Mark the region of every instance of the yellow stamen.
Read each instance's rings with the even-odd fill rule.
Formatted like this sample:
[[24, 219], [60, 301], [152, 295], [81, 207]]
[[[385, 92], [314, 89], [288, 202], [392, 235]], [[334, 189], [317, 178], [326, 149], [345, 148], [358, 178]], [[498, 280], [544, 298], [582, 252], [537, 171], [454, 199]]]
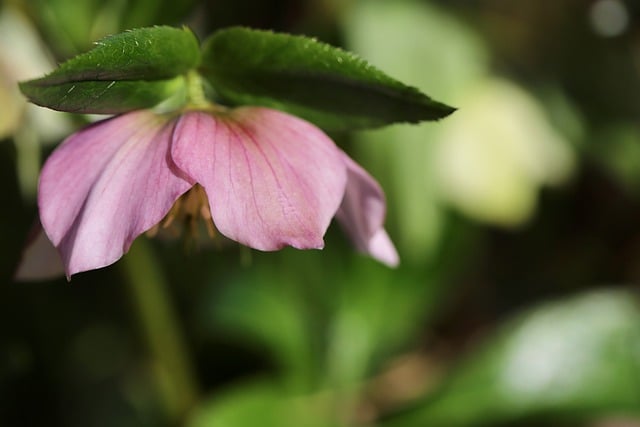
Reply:
[[199, 226], [203, 220], [208, 238], [213, 239], [218, 235], [213, 222], [206, 193], [203, 187], [197, 184], [178, 199], [163, 219], [158, 224], [146, 232], [147, 236], [152, 237], [159, 235], [167, 237], [177, 237], [184, 233], [189, 241], [197, 241], [201, 233], [199, 233]]

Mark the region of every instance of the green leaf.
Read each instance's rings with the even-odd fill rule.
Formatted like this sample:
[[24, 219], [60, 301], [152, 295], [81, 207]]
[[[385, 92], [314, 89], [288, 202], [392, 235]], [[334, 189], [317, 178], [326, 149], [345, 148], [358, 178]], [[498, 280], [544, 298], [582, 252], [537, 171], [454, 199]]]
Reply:
[[388, 76], [353, 54], [306, 37], [235, 27], [217, 32], [204, 43], [201, 71], [224, 100], [236, 104], [262, 105], [287, 111], [305, 118], [325, 128], [340, 129], [376, 127], [396, 122], [416, 123], [425, 120], [436, 120], [451, 114], [455, 109], [433, 100], [416, 89], [408, 86]]
[[292, 394], [285, 390], [278, 382], [264, 378], [236, 384], [218, 392], [212, 397], [205, 397], [199, 405], [189, 414], [189, 418], [186, 423], [186, 427], [296, 427], [300, 426], [311, 427], [327, 427], [337, 425], [332, 419], [334, 415], [332, 411], [326, 410], [328, 402], [323, 394], [307, 395]]
[[138, 109], [151, 107], [166, 99], [172, 95], [183, 81], [182, 76], [171, 80], [143, 81], [90, 81], [70, 82], [47, 86], [42, 86], [26, 83], [19, 84], [22, 92], [32, 102], [38, 105], [60, 111], [78, 113], [101, 114], [117, 114]]
[[509, 322], [481, 348], [455, 370], [443, 388], [406, 411], [390, 416], [378, 425], [385, 427], [418, 426], [445, 426], [510, 425], [528, 418], [552, 419], [562, 418], [575, 420], [610, 415], [640, 415], [640, 395], [638, 391], [638, 374], [640, 367], [640, 309], [635, 292], [602, 290], [587, 293], [562, 301], [548, 303], [522, 314]]
[[196, 67], [201, 59], [198, 42], [190, 30], [161, 26], [132, 30], [105, 38], [96, 43], [96, 48], [72, 58], [44, 77], [20, 83], [20, 90], [35, 104], [61, 111], [85, 113], [120, 113], [134, 109], [151, 107], [171, 95], [170, 89], [176, 89], [174, 78]]
[[191, 427], [229, 426], [244, 427], [249, 427], [258, 425], [268, 427], [279, 427], [291, 425], [288, 419], [288, 405], [281, 391], [271, 383], [263, 380], [244, 384], [239, 384], [232, 388], [227, 390], [213, 398], [206, 399], [192, 414], [187, 425]]
[[165, 26], [158, 26], [131, 30], [104, 38], [96, 43], [96, 47], [67, 61], [45, 77], [28, 82], [29, 85], [48, 86], [64, 83], [86, 81], [137, 80], [156, 80], [174, 77], [196, 67], [200, 60], [200, 55], [198, 42], [192, 32], [186, 28], [181, 29]]

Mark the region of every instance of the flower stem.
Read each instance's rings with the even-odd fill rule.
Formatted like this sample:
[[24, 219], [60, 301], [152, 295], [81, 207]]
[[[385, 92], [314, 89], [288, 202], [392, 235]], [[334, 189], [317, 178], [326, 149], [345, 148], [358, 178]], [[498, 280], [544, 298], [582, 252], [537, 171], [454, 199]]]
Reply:
[[211, 106], [209, 102], [206, 98], [203, 85], [202, 78], [196, 71], [192, 70], [186, 74], [187, 90], [187, 96], [189, 105], [196, 108], [201, 107], [206, 107]]
[[129, 252], [123, 259], [124, 272], [128, 279], [129, 284], [128, 288], [141, 331], [146, 340], [155, 378], [157, 382], [159, 392], [170, 423], [174, 424], [180, 421], [194, 405], [198, 396], [197, 384], [184, 340], [179, 331], [178, 323], [167, 291], [168, 285], [160, 273], [160, 269], [154, 257], [148, 242], [144, 239], [137, 239]]

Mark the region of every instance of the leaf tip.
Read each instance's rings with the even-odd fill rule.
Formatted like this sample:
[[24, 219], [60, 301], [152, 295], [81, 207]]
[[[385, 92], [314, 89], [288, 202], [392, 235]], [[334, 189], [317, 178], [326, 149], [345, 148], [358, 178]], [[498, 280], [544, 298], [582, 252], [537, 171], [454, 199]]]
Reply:
[[17, 82], [17, 85], [21, 93], [26, 97], [30, 99], [29, 95], [30, 91], [30, 90], [34, 85], [35, 80], [27, 80], [23, 81]]
[[443, 103], [439, 103], [440, 111], [442, 112], [442, 116], [437, 119], [438, 120], [445, 118], [451, 115], [457, 111], [458, 109], [457, 107], [453, 107]]

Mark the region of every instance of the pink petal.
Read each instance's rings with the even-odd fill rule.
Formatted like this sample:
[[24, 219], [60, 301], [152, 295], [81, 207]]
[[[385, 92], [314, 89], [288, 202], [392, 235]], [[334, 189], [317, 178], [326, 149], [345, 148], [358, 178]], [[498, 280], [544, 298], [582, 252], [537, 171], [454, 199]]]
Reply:
[[346, 182], [346, 171], [340, 152], [332, 141], [318, 128], [298, 118], [271, 109], [246, 107], [234, 110], [227, 114], [212, 115], [204, 112], [187, 113], [177, 124], [172, 151], [172, 156], [178, 167], [205, 188], [209, 199], [212, 216], [218, 230], [226, 236], [243, 244], [259, 250], [276, 250], [288, 245], [298, 248], [323, 248], [323, 236], [342, 199]]
[[174, 122], [150, 112], [140, 111], [120, 116], [97, 123], [71, 136], [53, 152], [43, 167], [39, 185], [39, 204], [41, 221], [50, 240], [60, 251], [68, 276], [78, 272], [106, 266], [116, 261], [127, 251], [135, 238], [161, 220], [179, 196], [193, 185], [179, 175], [168, 154]]
[[336, 214], [336, 218], [350, 237], [357, 249], [371, 256], [375, 259], [389, 266], [396, 267], [400, 261], [397, 252], [383, 226], [386, 213], [386, 203], [383, 191], [378, 183], [361, 167], [345, 154], [341, 153], [348, 170], [348, 180], [343, 202]]
[[14, 275], [14, 279], [20, 281], [29, 281], [53, 279], [64, 275], [64, 268], [58, 252], [46, 236], [39, 221], [32, 229], [26, 243], [20, 263]]

